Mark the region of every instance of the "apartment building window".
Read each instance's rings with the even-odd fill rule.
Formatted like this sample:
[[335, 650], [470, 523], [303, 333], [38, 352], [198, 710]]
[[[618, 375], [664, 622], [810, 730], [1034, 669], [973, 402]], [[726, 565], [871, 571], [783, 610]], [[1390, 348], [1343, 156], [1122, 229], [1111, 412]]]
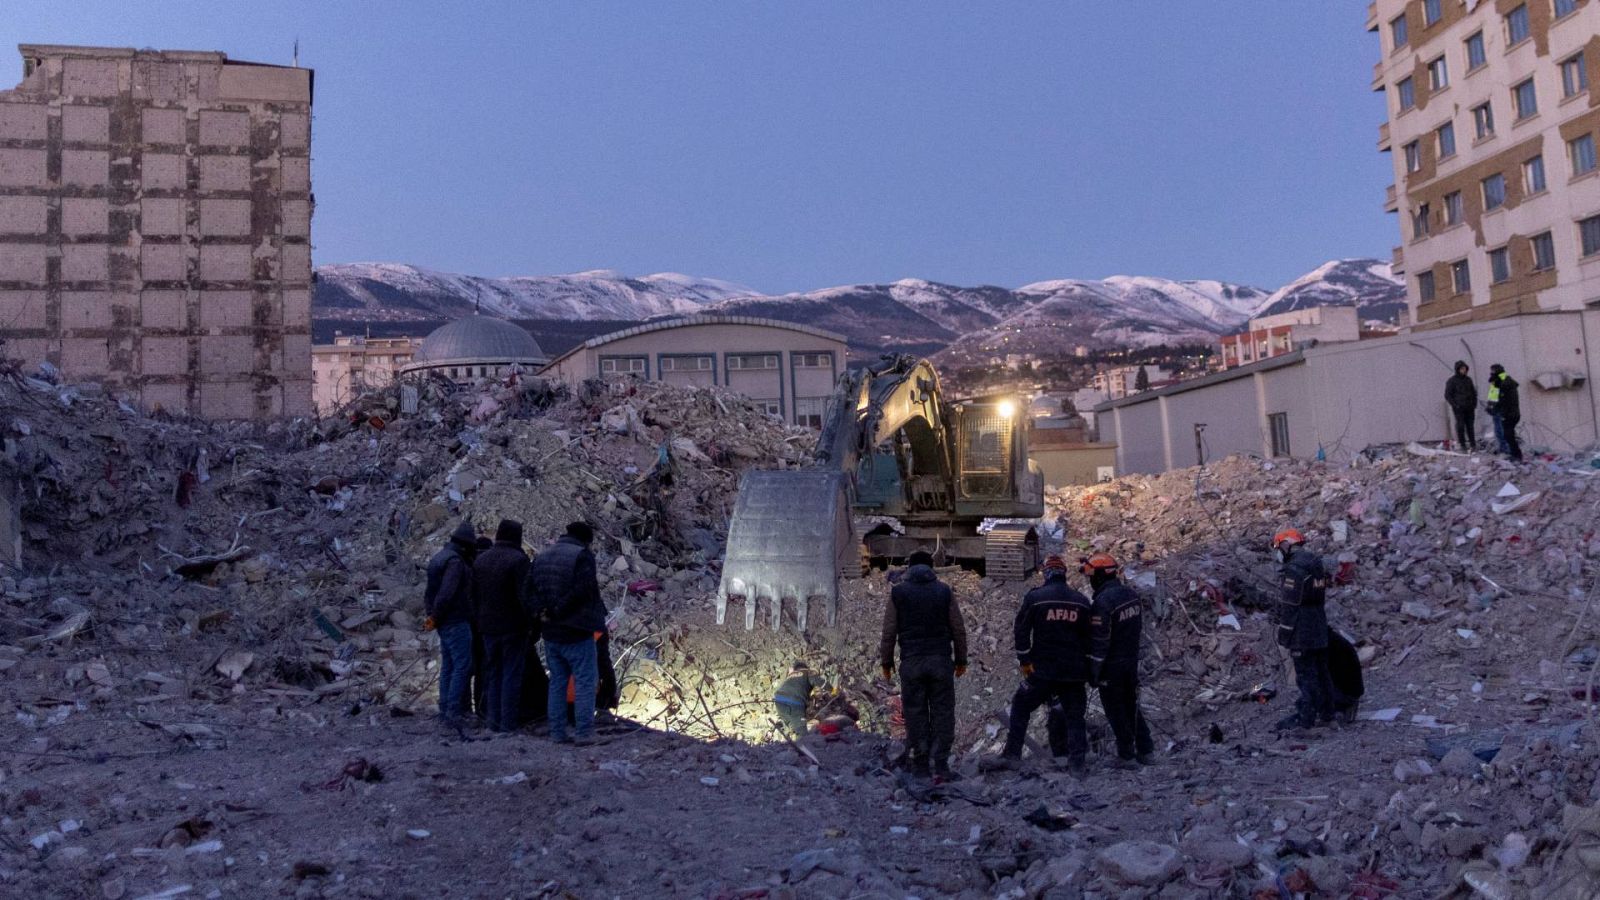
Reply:
[[1524, 162], [1523, 167], [1525, 193], [1530, 196], [1544, 192], [1547, 187], [1545, 169], [1542, 155], [1538, 155]]
[[783, 416], [783, 408], [781, 400], [771, 399], [761, 399], [753, 401], [767, 415], [780, 418]]
[[1561, 62], [1561, 71], [1564, 97], [1572, 97], [1588, 89], [1588, 77], [1583, 52], [1573, 56]]
[[1476, 138], [1480, 140], [1490, 137], [1494, 135], [1494, 122], [1491, 103], [1486, 102], [1473, 108], [1472, 112], [1475, 129]]
[[1469, 72], [1477, 69], [1486, 64], [1486, 50], [1483, 32], [1479, 31], [1466, 38], [1465, 43]]
[[1428, 64], [1428, 70], [1430, 86], [1433, 91], [1437, 91], [1447, 87], [1449, 83], [1448, 68], [1446, 58], [1442, 55]]
[[1534, 266], [1534, 271], [1546, 271], [1555, 267], [1555, 252], [1552, 233], [1544, 232], [1531, 238], [1530, 242], [1533, 254]]
[[1503, 175], [1497, 173], [1486, 178], [1481, 181], [1484, 210], [1489, 211], [1499, 208], [1504, 205], [1506, 197], [1505, 179]]
[[1397, 83], [1397, 91], [1400, 108], [1402, 112], [1414, 108], [1415, 102], [1413, 78], [1408, 77]]
[[1569, 153], [1573, 175], [1575, 177], [1586, 174], [1595, 170], [1597, 166], [1596, 151], [1593, 134], [1585, 134], [1569, 142]]
[[1393, 47], [1396, 50], [1408, 44], [1408, 29], [1406, 17], [1401, 15], [1390, 22]]
[[1554, 0], [1554, 13], [1556, 18], [1561, 18], [1575, 11], [1578, 4], [1578, 0]]
[[774, 354], [748, 354], [728, 356], [726, 368], [731, 371], [737, 370], [778, 369], [778, 356]]
[[1463, 199], [1459, 190], [1445, 195], [1444, 200], [1444, 221], [1447, 226], [1459, 224], [1463, 218]]
[[1417, 274], [1417, 281], [1419, 297], [1420, 302], [1429, 302], [1434, 300], [1436, 295], [1434, 274], [1430, 271]]
[[1425, 25], [1430, 26], [1437, 23], [1442, 18], [1441, 0], [1424, 0], [1424, 19]]
[[1491, 267], [1491, 275], [1492, 283], [1498, 284], [1509, 280], [1511, 276], [1511, 271], [1508, 247], [1501, 247], [1489, 251], [1489, 259]]
[[797, 368], [810, 368], [815, 369], [828, 368], [832, 367], [832, 358], [830, 353], [794, 353], [792, 357], [794, 364]]
[[1286, 457], [1290, 455], [1289, 436], [1286, 413], [1281, 412], [1268, 414], [1271, 455], [1273, 457]]
[[1535, 82], [1530, 78], [1516, 85], [1512, 90], [1516, 116], [1519, 121], [1537, 114], [1538, 110]]
[[1468, 260], [1462, 259], [1450, 264], [1450, 268], [1452, 280], [1452, 289], [1455, 294], [1465, 294], [1470, 293], [1471, 289], [1470, 269]]
[[670, 372], [708, 372], [713, 370], [714, 366], [713, 356], [663, 356], [659, 361], [659, 369], [664, 374]]
[[1505, 20], [1508, 45], [1513, 46], [1528, 38], [1531, 34], [1528, 9], [1525, 3], [1506, 13]]
[[827, 397], [815, 397], [809, 398], [804, 397], [795, 399], [795, 424], [815, 429], [821, 429], [829, 400]]
[[629, 376], [642, 378], [646, 376], [647, 362], [645, 357], [605, 357], [600, 360], [600, 371], [602, 376]]
[[1414, 238], [1420, 239], [1429, 235], [1431, 230], [1431, 211], [1429, 203], [1422, 203], [1417, 207], [1412, 220]]
[[1438, 157], [1444, 159], [1453, 156], [1456, 152], [1456, 143], [1453, 122], [1446, 122], [1436, 130]]
[[1420, 142], [1416, 141], [1412, 141], [1404, 145], [1404, 158], [1407, 173], [1416, 173], [1421, 167]]
[[1593, 216], [1579, 222], [1581, 245], [1581, 252], [1584, 257], [1588, 257], [1600, 253], [1600, 216]]

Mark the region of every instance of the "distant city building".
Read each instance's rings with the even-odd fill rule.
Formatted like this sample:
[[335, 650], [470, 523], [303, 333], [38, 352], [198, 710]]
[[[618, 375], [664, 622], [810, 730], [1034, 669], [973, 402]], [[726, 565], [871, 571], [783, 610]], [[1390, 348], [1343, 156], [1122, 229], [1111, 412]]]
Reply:
[[1091, 383], [1092, 388], [1112, 400], [1121, 398], [1136, 392], [1139, 371], [1143, 368], [1146, 373], [1151, 389], [1172, 382], [1174, 376], [1172, 372], [1159, 365], [1132, 366], [1113, 367], [1096, 373]]
[[1424, 329], [1530, 312], [1583, 309], [1600, 290], [1600, 177], [1600, 118], [1593, 81], [1600, 78], [1600, 4], [1570, 0], [1467, 2], [1463, 0], [1378, 0], [1368, 6], [1366, 29], [1379, 33], [1381, 50], [1371, 86], [1387, 95], [1388, 121], [1379, 127], [1378, 150], [1391, 153], [1397, 183], [1388, 187], [1386, 210], [1400, 213], [1403, 245], [1394, 249], [1394, 271], [1406, 274], [1408, 304], [1416, 327]]
[[1352, 306], [1336, 307], [1315, 307], [1251, 319], [1243, 329], [1220, 339], [1221, 367], [1225, 369], [1285, 354], [1295, 349], [1315, 344], [1358, 340], [1362, 335], [1358, 310]]
[[401, 374], [438, 373], [461, 385], [471, 385], [483, 379], [503, 377], [513, 369], [534, 373], [549, 361], [535, 339], [526, 329], [506, 320], [474, 313], [441, 326], [426, 336], [416, 348], [409, 362], [401, 366]]
[[312, 408], [310, 334], [312, 193], [310, 180], [311, 70], [229, 60], [224, 53], [22, 44], [22, 83], [0, 94], [0, 331], [5, 354], [31, 367], [49, 361], [69, 379], [97, 381], [147, 407], [224, 419], [308, 414]]
[[842, 335], [808, 326], [770, 319], [744, 316], [700, 315], [647, 323], [587, 340], [556, 359], [540, 374], [574, 384], [592, 378], [655, 380], [681, 384], [723, 385], [756, 401], [770, 414], [795, 424], [820, 428], [839, 373], [845, 370], [847, 343]]
[[336, 336], [333, 344], [312, 346], [314, 404], [319, 414], [326, 415], [366, 390], [385, 386], [393, 381], [422, 344], [422, 339], [414, 337], [374, 338], [359, 336]]

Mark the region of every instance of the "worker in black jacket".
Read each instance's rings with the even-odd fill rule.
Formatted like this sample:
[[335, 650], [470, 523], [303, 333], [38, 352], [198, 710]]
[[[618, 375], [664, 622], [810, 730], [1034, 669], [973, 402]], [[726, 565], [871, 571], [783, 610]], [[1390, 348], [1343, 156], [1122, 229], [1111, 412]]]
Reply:
[[880, 662], [885, 680], [893, 678], [895, 647], [899, 647], [902, 706], [913, 775], [947, 780], [952, 778], [949, 757], [954, 738], [955, 695], [954, 678], [964, 675], [968, 665], [967, 638], [962, 614], [951, 589], [937, 578], [930, 553], [920, 550], [909, 555], [907, 577], [893, 587], [885, 612], [880, 643]]
[[1079, 571], [1088, 578], [1094, 594], [1091, 617], [1092, 643], [1089, 659], [1090, 677], [1097, 684], [1107, 719], [1116, 740], [1119, 766], [1127, 767], [1135, 763], [1146, 765], [1152, 764], [1153, 740], [1138, 702], [1140, 644], [1142, 636], [1142, 599], [1121, 581], [1119, 564], [1109, 554], [1097, 553], [1084, 560]]
[[1278, 618], [1278, 643], [1290, 651], [1299, 693], [1295, 713], [1277, 722], [1277, 729], [1308, 728], [1333, 721], [1335, 708], [1335, 694], [1328, 662], [1329, 630], [1325, 607], [1328, 578], [1320, 557], [1305, 547], [1305, 537], [1295, 528], [1287, 528], [1274, 535], [1273, 545], [1282, 565], [1282, 587]]
[[1050, 556], [1043, 565], [1044, 583], [1025, 594], [1014, 623], [1014, 639], [1022, 680], [1011, 702], [1009, 729], [1003, 754], [1003, 765], [1014, 768], [1019, 762], [1032, 713], [1053, 698], [1061, 702], [1067, 766], [1076, 774], [1086, 773], [1087, 735], [1085, 716], [1087, 702], [1086, 685], [1089, 675], [1088, 655], [1092, 641], [1090, 600], [1067, 584], [1068, 565], [1058, 556]]
[[523, 604], [523, 586], [529, 570], [529, 559], [522, 547], [523, 530], [521, 522], [503, 519], [498, 525], [492, 547], [481, 553], [473, 565], [473, 589], [475, 625], [482, 638], [483, 656], [482, 677], [485, 684], [485, 719], [490, 731], [509, 732], [520, 726], [520, 694], [528, 660], [526, 635], [530, 627], [530, 617]]
[[475, 552], [476, 536], [471, 521], [462, 521], [453, 532], [447, 545], [432, 557], [427, 566], [424, 606], [428, 621], [437, 632], [440, 644], [439, 717], [451, 725], [459, 724], [466, 711], [470, 676], [473, 662], [473, 641], [471, 591], [471, 563]]
[[1475, 416], [1478, 394], [1469, 373], [1468, 362], [1458, 360], [1454, 367], [1454, 373], [1447, 381], [1445, 389], [1445, 399], [1452, 411], [1455, 421], [1455, 434], [1458, 447], [1467, 451], [1477, 451]]
[[[599, 590], [595, 557], [590, 549], [595, 531], [585, 522], [573, 522], [567, 526], [565, 535], [538, 555], [530, 568], [526, 586], [530, 608], [539, 610], [550, 676], [547, 698], [547, 712], [551, 739], [557, 743], [592, 744], [598, 676], [596, 634], [606, 631], [606, 612]], [[574, 691], [574, 735], [569, 739], [566, 729], [567, 688], [570, 678]]]
[[1516, 433], [1516, 429], [1521, 417], [1520, 408], [1519, 383], [1509, 376], [1501, 364], [1493, 364], [1490, 369], [1490, 381], [1492, 388], [1498, 390], [1497, 410], [1502, 422], [1507, 452], [1510, 459], [1519, 462], [1524, 459]]

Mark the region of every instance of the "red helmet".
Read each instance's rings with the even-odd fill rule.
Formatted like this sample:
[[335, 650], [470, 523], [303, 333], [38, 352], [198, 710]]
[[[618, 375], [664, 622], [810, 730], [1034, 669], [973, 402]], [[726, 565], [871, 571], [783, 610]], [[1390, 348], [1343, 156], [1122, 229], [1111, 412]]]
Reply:
[[1104, 553], [1096, 553], [1082, 560], [1080, 566], [1080, 573], [1087, 576], [1092, 575], [1097, 572], [1115, 575], [1119, 569], [1119, 564], [1111, 555]]
[[1290, 527], [1279, 531], [1274, 536], [1272, 542], [1273, 549], [1277, 549], [1282, 547], [1286, 544], [1303, 544], [1306, 542], [1304, 537], [1297, 529]]

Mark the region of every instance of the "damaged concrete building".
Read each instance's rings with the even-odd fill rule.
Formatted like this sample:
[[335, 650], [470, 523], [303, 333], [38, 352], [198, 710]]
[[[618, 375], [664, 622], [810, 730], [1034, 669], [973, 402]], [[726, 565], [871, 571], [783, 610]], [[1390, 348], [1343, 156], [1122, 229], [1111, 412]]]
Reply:
[[229, 60], [224, 53], [24, 44], [22, 84], [0, 94], [0, 352], [32, 368], [48, 362], [71, 381], [96, 381], [143, 406], [216, 418], [253, 418], [311, 413], [310, 302], [312, 291], [310, 141], [312, 70]]

